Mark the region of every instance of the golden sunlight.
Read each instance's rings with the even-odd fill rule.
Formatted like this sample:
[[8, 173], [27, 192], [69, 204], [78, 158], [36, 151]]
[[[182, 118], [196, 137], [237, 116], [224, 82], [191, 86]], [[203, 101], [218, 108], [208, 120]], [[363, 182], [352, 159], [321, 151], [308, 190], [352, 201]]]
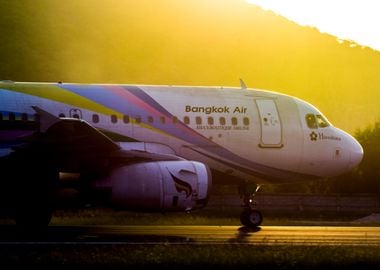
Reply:
[[378, 25], [380, 25], [380, 16], [378, 16], [378, 11], [380, 7], [380, 2], [369, 0], [347, 0], [343, 1], [335, 0], [331, 1], [327, 0], [245, 0], [248, 3], [257, 5], [266, 10], [270, 10], [287, 18], [301, 25], [306, 25], [316, 27], [320, 31], [334, 35], [341, 39], [351, 40], [361, 45], [370, 47], [380, 51], [380, 37], [378, 29]]
[[[0, 33], [7, 39], [0, 43], [1, 63], [7, 63], [0, 66], [0, 78], [22, 81], [57, 81], [87, 83], [167, 84], [173, 85], [239, 86], [239, 78], [243, 78], [248, 87], [272, 90], [299, 97], [315, 105], [336, 125], [350, 132], [374, 122], [380, 117], [380, 94], [379, 89], [380, 52], [359, 46], [367, 44], [380, 50], [380, 45], [362, 40], [353, 34], [359, 33], [366, 37], [379, 38], [380, 15], [374, 14], [380, 9], [373, 7], [377, 1], [372, 0], [372, 7], [367, 0], [303, 0], [164, 0], [159, 1], [145, 0], [70, 0], [62, 1], [40, 0], [21, 5], [16, 0], [2, 6], [0, 24], [13, 26], [0, 28]], [[299, 26], [306, 24], [314, 26], [314, 28]], [[358, 43], [348, 42], [344, 39], [354, 40]], [[323, 35], [318, 31], [331, 33]]]

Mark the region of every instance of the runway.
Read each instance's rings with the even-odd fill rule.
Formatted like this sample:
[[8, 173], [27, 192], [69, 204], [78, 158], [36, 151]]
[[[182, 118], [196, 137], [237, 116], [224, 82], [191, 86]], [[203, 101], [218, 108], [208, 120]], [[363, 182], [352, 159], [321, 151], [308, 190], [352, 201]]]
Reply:
[[49, 226], [46, 231], [35, 234], [30, 234], [22, 233], [13, 226], [0, 226], [0, 245], [28, 244], [37, 245], [47, 245], [51, 244], [58, 245], [88, 244], [115, 245], [135, 245], [139, 244], [146, 245], [156, 244], [175, 245], [200, 245], [204, 244], [219, 245], [263, 245], [274, 246], [278, 245], [321, 246], [380, 246], [380, 228], [376, 227], [318, 227], [310, 226], [306, 227], [300, 226], [263, 226], [256, 229], [250, 229], [245, 227], [231, 226], [82, 226], [78, 227], [70, 226]]

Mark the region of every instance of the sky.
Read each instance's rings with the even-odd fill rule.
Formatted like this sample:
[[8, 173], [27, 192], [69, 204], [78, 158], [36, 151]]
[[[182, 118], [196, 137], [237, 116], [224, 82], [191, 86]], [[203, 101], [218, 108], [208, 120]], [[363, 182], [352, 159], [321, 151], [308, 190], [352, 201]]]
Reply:
[[[244, 0], [80, 0], [29, 0], [16, 1], [5, 1], [0, 10], [0, 31], [2, 39], [0, 43], [0, 79], [21, 81], [96, 83], [159, 84], [170, 85], [239, 86], [239, 78], [243, 79], [249, 88], [266, 89], [298, 97], [316, 106], [336, 126], [352, 133], [378, 120], [380, 116], [380, 76], [380, 49], [375, 51], [368, 48], [352, 47], [353, 43], [347, 42], [340, 44], [334, 35], [321, 34], [313, 28], [303, 27], [288, 21], [289, 16], [277, 16], [272, 12], [266, 12]], [[371, 26], [359, 26], [365, 19], [347, 20], [355, 22], [353, 26], [346, 23], [344, 14], [363, 14], [363, 10], [359, 8], [349, 12], [353, 0], [344, 0], [345, 8], [340, 7], [345, 13], [323, 8], [326, 0], [303, 0], [296, 5], [296, 0], [262, 0], [262, 7], [286, 2], [277, 10], [291, 11], [305, 20], [315, 18], [315, 22], [329, 22], [329, 14], [333, 14], [329, 27], [346, 26], [335, 35], [342, 37], [344, 28], [352, 31], [359, 28], [359, 33], [375, 38], [380, 37], [370, 32]], [[368, 19], [372, 11], [378, 11], [377, 7], [372, 6], [363, 18]], [[368, 0], [360, 0], [361, 7], [369, 8]], [[380, 22], [374, 23], [380, 16], [374, 15], [372, 25], [379, 26]], [[350, 34], [348, 38], [360, 42]], [[338, 3], [339, 0], [330, 0], [329, 3]], [[305, 10], [314, 11], [311, 16]]]
[[371, 47], [373, 49], [380, 51], [380, 1], [376, 0], [246, 0], [248, 3], [255, 4], [267, 10], [270, 10], [291, 20], [301, 25], [306, 25], [315, 27], [320, 31], [324, 33], [328, 33], [338, 37], [340, 39], [351, 40], [359, 45]]

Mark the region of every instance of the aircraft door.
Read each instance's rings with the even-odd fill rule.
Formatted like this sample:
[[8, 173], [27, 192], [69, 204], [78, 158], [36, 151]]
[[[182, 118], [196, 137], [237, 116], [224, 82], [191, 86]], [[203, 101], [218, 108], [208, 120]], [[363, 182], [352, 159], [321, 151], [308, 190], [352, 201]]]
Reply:
[[69, 116], [72, 118], [83, 119], [82, 112], [80, 109], [73, 108], [69, 110]]
[[280, 119], [275, 101], [271, 99], [257, 99], [256, 102], [259, 113], [260, 118], [261, 130], [261, 138], [259, 146], [265, 148], [278, 148], [283, 147], [282, 138], [282, 127]]

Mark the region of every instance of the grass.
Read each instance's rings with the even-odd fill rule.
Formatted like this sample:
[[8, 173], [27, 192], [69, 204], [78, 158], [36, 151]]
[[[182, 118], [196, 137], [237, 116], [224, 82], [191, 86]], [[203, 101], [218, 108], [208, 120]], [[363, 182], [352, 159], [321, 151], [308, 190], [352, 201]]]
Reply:
[[0, 252], [3, 257], [2, 264], [9, 266], [27, 266], [32, 265], [38, 268], [47, 266], [57, 269], [77, 266], [83, 269], [116, 268], [131, 269], [150, 269], [159, 267], [161, 269], [184, 269], [198, 267], [209, 269], [252, 269], [258, 267], [268, 269], [372, 269], [378, 269], [380, 262], [380, 247], [349, 247], [325, 246], [321, 247], [277, 246], [216, 245], [163, 245], [113, 245], [80, 245], [76, 246], [66, 245], [55, 246], [47, 245], [33, 246], [33, 250], [28, 246], [0, 246]]

